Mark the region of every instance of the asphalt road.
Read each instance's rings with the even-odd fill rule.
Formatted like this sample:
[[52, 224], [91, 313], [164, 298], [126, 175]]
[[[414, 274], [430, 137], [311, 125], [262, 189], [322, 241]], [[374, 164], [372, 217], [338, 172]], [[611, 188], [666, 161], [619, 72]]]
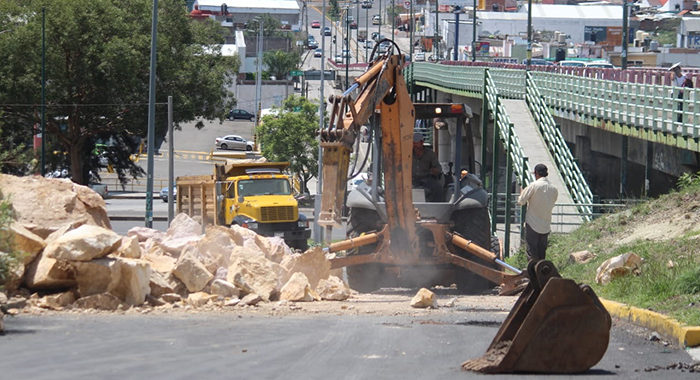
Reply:
[[[62, 314], [46, 316], [20, 316], [6, 320], [6, 335], [0, 338], [0, 372], [5, 379], [187, 379], [210, 378], [251, 379], [447, 379], [486, 378], [482, 375], [462, 371], [459, 366], [465, 360], [481, 356], [496, 332], [503, 313], [456, 309], [453, 313], [433, 316], [323, 315], [307, 315], [279, 317], [253, 316], [236, 312], [214, 313], [150, 315], [146, 314], [117, 315]], [[576, 379], [655, 379], [660, 378], [697, 379], [697, 374], [674, 370], [644, 371], [657, 366], [666, 367], [674, 363], [691, 361], [685, 352], [650, 342], [616, 327], [613, 331], [608, 351], [600, 363]], [[520, 378], [522, 375], [490, 375], [489, 379]], [[547, 378], [563, 379], [571, 376], [554, 375]]]

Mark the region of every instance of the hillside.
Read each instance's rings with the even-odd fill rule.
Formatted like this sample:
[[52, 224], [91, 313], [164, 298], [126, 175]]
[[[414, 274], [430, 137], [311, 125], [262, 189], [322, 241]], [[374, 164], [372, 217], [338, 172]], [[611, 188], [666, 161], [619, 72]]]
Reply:
[[[637, 205], [623, 211], [602, 217], [582, 226], [571, 234], [551, 235], [547, 258], [555, 263], [562, 275], [591, 285], [600, 297], [663, 313], [690, 325], [700, 326], [700, 177], [688, 176], [681, 179], [682, 189]], [[629, 252], [634, 252], [645, 260], [640, 274], [617, 279], [606, 285], [595, 284], [596, 270], [606, 259]], [[585, 264], [572, 263], [569, 259], [569, 253], [586, 250], [595, 254], [596, 258]], [[526, 266], [526, 256], [522, 252], [510, 260], [521, 268]]]

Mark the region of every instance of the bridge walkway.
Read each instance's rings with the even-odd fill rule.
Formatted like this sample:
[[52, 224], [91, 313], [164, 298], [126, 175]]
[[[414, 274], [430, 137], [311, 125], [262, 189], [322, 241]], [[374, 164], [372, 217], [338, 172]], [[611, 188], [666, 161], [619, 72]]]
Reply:
[[581, 218], [567, 187], [540, 133], [537, 125], [525, 101], [518, 99], [500, 99], [503, 105], [507, 111], [524, 153], [532, 169], [538, 163], [546, 164], [549, 173], [548, 177], [550, 182], [558, 189], [557, 207], [562, 208], [555, 213], [559, 219], [552, 226], [554, 232], [569, 232], [573, 230], [582, 222]]

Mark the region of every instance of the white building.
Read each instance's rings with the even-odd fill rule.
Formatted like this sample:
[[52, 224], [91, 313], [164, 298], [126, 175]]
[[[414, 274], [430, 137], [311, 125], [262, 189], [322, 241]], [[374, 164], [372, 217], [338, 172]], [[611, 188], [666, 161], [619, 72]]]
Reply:
[[302, 7], [297, 0], [257, 0], [252, 2], [244, 0], [196, 0], [194, 3], [194, 8], [204, 12], [211, 12], [216, 16], [221, 17], [221, 9], [223, 4], [225, 4], [229, 13], [226, 17], [232, 24], [244, 24], [253, 18], [263, 14], [267, 14], [280, 20], [283, 25], [299, 28], [301, 21], [301, 13]]

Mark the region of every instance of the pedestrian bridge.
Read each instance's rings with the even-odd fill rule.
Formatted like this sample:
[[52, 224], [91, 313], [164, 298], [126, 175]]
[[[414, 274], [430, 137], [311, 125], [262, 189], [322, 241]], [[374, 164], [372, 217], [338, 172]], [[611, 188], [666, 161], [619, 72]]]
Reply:
[[[697, 88], [680, 91], [670, 85], [670, 73], [665, 70], [621, 70], [556, 68], [561, 72], [543, 71], [556, 69], [544, 66], [538, 70], [527, 70], [521, 65], [509, 66], [476, 62], [446, 62], [440, 63], [416, 62], [406, 68], [405, 76], [410, 88], [430, 89], [444, 93], [479, 99], [482, 105], [482, 136], [486, 136], [488, 123], [491, 119], [499, 141], [506, 155], [506, 178], [516, 177], [522, 187], [534, 180], [531, 166], [539, 162], [546, 162], [559, 179], [560, 203], [570, 204], [570, 209], [563, 212], [568, 218], [579, 219], [579, 223], [592, 218], [593, 195], [554, 118], [574, 121], [590, 128], [598, 128], [612, 133], [700, 153], [700, 114], [700, 99]], [[491, 185], [495, 195], [498, 164], [494, 161]], [[506, 216], [511, 212], [510, 205], [506, 202]], [[495, 201], [493, 215], [497, 214]]]

